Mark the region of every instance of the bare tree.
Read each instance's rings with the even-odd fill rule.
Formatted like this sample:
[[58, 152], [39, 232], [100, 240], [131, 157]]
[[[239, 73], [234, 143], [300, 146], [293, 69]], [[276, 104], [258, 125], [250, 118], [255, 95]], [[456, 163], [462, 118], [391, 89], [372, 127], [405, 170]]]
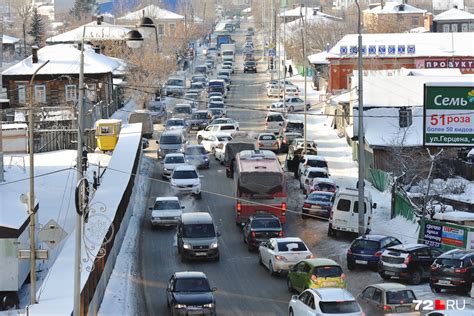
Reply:
[[29, 25], [29, 20], [32, 12], [32, 8], [33, 8], [30, 2], [26, 1], [22, 1], [21, 3], [18, 3], [16, 9], [18, 17], [19, 16], [22, 29], [23, 43], [23, 52], [25, 59], [27, 56], [27, 50], [26, 45], [27, 41], [26, 39], [27, 29]]

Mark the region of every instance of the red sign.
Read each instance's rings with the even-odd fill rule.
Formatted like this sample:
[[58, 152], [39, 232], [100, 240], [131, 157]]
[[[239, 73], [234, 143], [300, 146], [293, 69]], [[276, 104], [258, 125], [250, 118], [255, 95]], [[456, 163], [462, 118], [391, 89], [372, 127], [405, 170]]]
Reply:
[[474, 69], [474, 58], [438, 58], [434, 59], [424, 60], [424, 67], [427, 68], [449, 68], [470, 69]]

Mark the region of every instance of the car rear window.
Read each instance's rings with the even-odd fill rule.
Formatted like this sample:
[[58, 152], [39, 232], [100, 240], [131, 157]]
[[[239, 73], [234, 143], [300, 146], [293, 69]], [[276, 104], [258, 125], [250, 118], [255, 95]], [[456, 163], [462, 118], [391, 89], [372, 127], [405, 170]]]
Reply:
[[180, 156], [167, 156], [169, 157], [165, 157], [164, 163], [176, 164], [177, 163], [184, 163], [184, 157]]
[[309, 172], [308, 177], [309, 178], [328, 178], [328, 174], [324, 172], [316, 171], [311, 171], [313, 172]]
[[177, 209], [181, 209], [179, 202], [175, 200], [170, 200], [166, 201], [156, 201], [154, 205], [154, 209], [157, 210], [166, 210]]
[[267, 122], [280, 122], [284, 121], [284, 118], [282, 116], [278, 115], [269, 115], [267, 118]]
[[[174, 113], [185, 114], [190, 114], [192, 112], [190, 107], [176, 107], [174, 111]], [[188, 96], [189, 98], [189, 95]]]
[[260, 229], [263, 228], [269, 228], [276, 229], [281, 228], [281, 226], [280, 222], [276, 219], [255, 219], [257, 220], [253, 220], [251, 225], [253, 229], [254, 228]]
[[316, 183], [313, 188], [318, 191], [327, 191], [336, 190], [336, 188], [333, 184], [321, 182], [320, 183]]
[[166, 126], [184, 126], [184, 121], [180, 120], [169, 120], [166, 122]]
[[222, 125], [221, 128], [221, 130], [234, 130], [234, 126], [232, 125]]
[[287, 125], [287, 129], [302, 129], [304, 128], [304, 124], [302, 123], [295, 123], [289, 122]]
[[273, 135], [262, 135], [258, 138], [261, 140], [276, 140], [276, 137]]
[[445, 258], [438, 258], [437, 260], [436, 258], [435, 264], [440, 265], [446, 268], [461, 268], [462, 266], [462, 260], [457, 259]]
[[397, 291], [390, 291], [386, 292], [386, 298], [387, 304], [405, 304], [412, 303], [416, 298], [414, 294], [411, 290], [401, 290]]
[[360, 248], [373, 250], [377, 250], [380, 248], [380, 244], [378, 241], [372, 240], [357, 240], [353, 243], [352, 247], [356, 248]]
[[328, 167], [327, 162], [323, 160], [309, 160], [307, 163], [307, 165], [311, 167], [326, 168]]
[[308, 200], [312, 201], [316, 201], [329, 202], [331, 201], [332, 195], [330, 194], [312, 193], [308, 196]]
[[355, 313], [360, 312], [360, 308], [356, 301], [331, 302], [324, 302], [320, 301], [319, 304], [320, 308], [323, 313], [332, 314], [342, 314]]
[[291, 241], [287, 242], [278, 242], [278, 251], [282, 252], [295, 251], [306, 251], [308, 250], [304, 243], [302, 242], [294, 241]]
[[173, 172], [173, 178], [176, 179], [187, 179], [198, 178], [198, 177], [197, 173], [193, 170], [179, 170]]
[[220, 103], [210, 103], [209, 106], [209, 108], [222, 108], [220, 109], [224, 108], [224, 104]]
[[188, 155], [199, 155], [206, 154], [206, 151], [204, 147], [188, 147], [185, 153]]
[[172, 135], [161, 136], [160, 143], [163, 144], [181, 144], [181, 138], [180, 136]]
[[315, 276], [320, 277], [326, 278], [329, 277], [340, 277], [342, 274], [342, 269], [338, 266], [322, 266], [320, 267], [315, 267], [313, 273]]
[[207, 119], [207, 113], [195, 113], [192, 115], [192, 119]]
[[217, 137], [218, 141], [231, 141], [232, 139], [232, 137], [228, 136], [219, 136]]

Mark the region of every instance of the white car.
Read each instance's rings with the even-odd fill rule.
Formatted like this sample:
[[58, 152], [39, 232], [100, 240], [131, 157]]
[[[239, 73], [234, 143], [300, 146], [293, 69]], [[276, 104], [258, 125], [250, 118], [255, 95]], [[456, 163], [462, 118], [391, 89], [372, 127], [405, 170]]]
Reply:
[[162, 177], [166, 179], [170, 178], [173, 171], [177, 166], [181, 166], [186, 164], [184, 154], [182, 153], [168, 153], [161, 162], [163, 166], [162, 173]]
[[328, 171], [328, 165], [326, 160], [323, 156], [313, 155], [303, 155], [298, 167], [298, 174], [300, 177], [303, 172], [304, 174], [305, 169], [309, 167], [313, 167], [324, 168]]
[[223, 164], [225, 156], [225, 154], [226, 144], [229, 142], [226, 142], [222, 143], [218, 146], [215, 149], [214, 155], [216, 160], [220, 161], [221, 163], [222, 164]]
[[282, 87], [280, 96], [283, 97], [283, 95], [286, 97], [299, 97], [300, 95], [300, 91], [298, 87], [296, 86], [286, 86], [284, 90], [285, 90], [285, 93], [283, 93], [283, 89]]
[[274, 112], [270, 112], [266, 115], [265, 120], [265, 131], [270, 132], [272, 132], [276, 134], [278, 133], [285, 122], [285, 118], [283, 114]]
[[355, 316], [360, 316], [365, 315], [360, 306], [350, 292], [345, 289], [337, 288], [321, 288], [317, 289], [308, 289], [297, 295], [293, 295], [289, 303], [288, 312], [289, 316], [305, 316], [309, 315], [330, 316], [338, 315]]
[[259, 263], [267, 267], [271, 274], [274, 275], [283, 271], [287, 271], [301, 260], [313, 258], [313, 255], [303, 241], [297, 237], [287, 237], [283, 238], [272, 238], [267, 241], [260, 244], [259, 249]]
[[[266, 84], [265, 88], [268, 89], [268, 87], [272, 85], [276, 85], [278, 84], [278, 80], [272, 80]], [[289, 86], [294, 86], [294, 85], [291, 81], [287, 80], [286, 81], [286, 85]], [[283, 87], [285, 83], [285, 81], [284, 79], [280, 79], [280, 83], [281, 87]]]
[[199, 145], [203, 139], [206, 138], [211, 135], [215, 135], [219, 133], [226, 133], [232, 135], [237, 131], [237, 130], [234, 125], [235, 124], [212, 124], [207, 126], [204, 130], [199, 131], [196, 136], [197, 141]]
[[182, 213], [182, 209], [185, 207], [181, 205], [178, 197], [160, 197], [156, 198], [153, 208], [148, 208], [152, 211], [151, 216], [151, 222], [152, 226], [156, 226], [163, 225], [167, 226], [170, 225], [176, 225], [180, 223]]
[[279, 148], [277, 139], [274, 133], [259, 133], [257, 137], [257, 141], [258, 149], [263, 150], [268, 150], [272, 151], [277, 152]]
[[270, 97], [279, 97], [281, 94], [281, 89], [279, 85], [277, 84], [272, 84], [267, 87], [267, 96]]
[[[291, 113], [297, 111], [304, 111], [305, 107], [305, 105], [304, 100], [298, 97], [289, 97], [285, 99], [285, 106], [288, 112]], [[306, 104], [306, 110], [309, 110], [311, 107], [310, 103]], [[283, 101], [279, 101], [282, 103], [283, 103]]]
[[217, 118], [212, 121], [211, 124], [233, 124], [236, 130], [238, 131], [240, 127], [239, 124], [239, 122], [231, 118]]
[[195, 167], [191, 165], [182, 165], [184, 166], [179, 166], [174, 169], [170, 179], [170, 184], [174, 194], [182, 193], [183, 194], [190, 194], [195, 195], [197, 199], [201, 199], [201, 177]]
[[218, 134], [210, 135], [202, 140], [201, 145], [203, 145], [206, 151], [215, 154], [215, 149], [221, 145], [222, 143], [231, 141], [233, 137], [229, 134], [225, 133], [216, 133]]
[[287, 108], [284, 106], [283, 102], [275, 102], [268, 106], [267, 105], [267, 109], [270, 111], [274, 112], [285, 113], [287, 112]]
[[209, 99], [209, 103], [215, 102], [219, 102], [224, 103], [224, 97], [223, 99], [222, 95], [217, 96], [216, 94], [215, 96], [211, 96]]
[[327, 170], [328, 169], [323, 168], [313, 167], [309, 167], [304, 170], [300, 177], [300, 188], [303, 189], [303, 193], [305, 194], [310, 191], [311, 185], [313, 181], [314, 178], [329, 178], [329, 174]]

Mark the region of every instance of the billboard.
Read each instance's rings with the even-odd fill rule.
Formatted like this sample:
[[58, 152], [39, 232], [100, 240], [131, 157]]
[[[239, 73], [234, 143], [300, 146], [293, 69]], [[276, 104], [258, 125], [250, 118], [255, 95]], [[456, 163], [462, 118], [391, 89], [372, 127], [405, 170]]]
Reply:
[[423, 140], [425, 146], [474, 146], [474, 82], [469, 82], [465, 83], [426, 83], [424, 86], [424, 117]]

